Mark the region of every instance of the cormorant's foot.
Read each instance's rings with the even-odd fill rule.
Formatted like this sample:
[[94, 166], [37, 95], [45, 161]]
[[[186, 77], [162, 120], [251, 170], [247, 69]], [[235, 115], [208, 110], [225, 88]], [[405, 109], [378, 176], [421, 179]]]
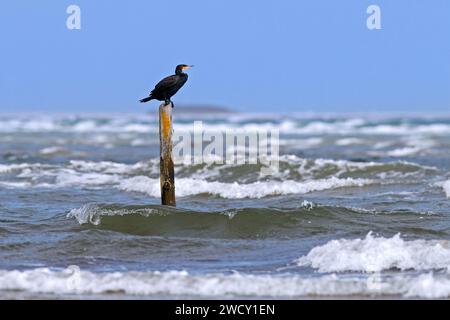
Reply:
[[174, 103], [172, 101], [172, 108], [174, 108]]
[[165, 100], [165, 105], [167, 105], [171, 103], [171, 101], [169, 100]]

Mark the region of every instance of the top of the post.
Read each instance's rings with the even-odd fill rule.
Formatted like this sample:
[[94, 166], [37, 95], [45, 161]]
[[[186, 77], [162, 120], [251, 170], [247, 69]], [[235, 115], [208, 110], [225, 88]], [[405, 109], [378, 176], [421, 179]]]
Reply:
[[164, 101], [159, 107], [159, 110], [162, 111], [162, 110], [166, 111], [166, 112], [170, 110], [171, 112], [173, 108], [173, 106], [172, 102], [169, 102], [167, 105]]

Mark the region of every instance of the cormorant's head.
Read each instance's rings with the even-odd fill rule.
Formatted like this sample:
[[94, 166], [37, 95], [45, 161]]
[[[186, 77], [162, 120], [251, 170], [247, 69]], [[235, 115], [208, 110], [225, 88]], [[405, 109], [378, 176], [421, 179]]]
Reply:
[[191, 65], [181, 64], [177, 66], [175, 72], [177, 74], [184, 73], [182, 72], [194, 66]]

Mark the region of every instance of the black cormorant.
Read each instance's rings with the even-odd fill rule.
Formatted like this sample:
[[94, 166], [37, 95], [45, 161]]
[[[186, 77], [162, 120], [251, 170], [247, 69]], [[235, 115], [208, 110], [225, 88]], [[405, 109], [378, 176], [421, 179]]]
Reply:
[[165, 101], [166, 105], [171, 102], [171, 97], [176, 94], [181, 87], [185, 84], [188, 79], [188, 75], [182, 71], [189, 69], [189, 68], [194, 66], [184, 65], [186, 64], [181, 64], [176, 67], [175, 74], [167, 77], [161, 80], [150, 93], [149, 97], [140, 100], [141, 103], [144, 103], [154, 99], [161, 101]]

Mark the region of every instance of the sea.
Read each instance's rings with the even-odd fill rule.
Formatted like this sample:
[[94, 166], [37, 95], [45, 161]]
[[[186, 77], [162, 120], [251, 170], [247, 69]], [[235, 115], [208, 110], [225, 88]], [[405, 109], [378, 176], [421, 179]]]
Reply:
[[261, 173], [261, 164], [178, 163], [175, 167], [177, 207], [160, 206], [158, 118], [156, 113], [110, 114], [0, 114], [0, 299], [380, 299], [444, 299], [450, 296], [450, 114], [328, 114], [322, 113], [265, 114], [235, 113], [185, 114], [174, 108], [174, 132], [190, 131], [193, 121], [203, 121], [203, 127], [211, 129], [256, 129], [279, 130], [279, 170], [269, 175]]

